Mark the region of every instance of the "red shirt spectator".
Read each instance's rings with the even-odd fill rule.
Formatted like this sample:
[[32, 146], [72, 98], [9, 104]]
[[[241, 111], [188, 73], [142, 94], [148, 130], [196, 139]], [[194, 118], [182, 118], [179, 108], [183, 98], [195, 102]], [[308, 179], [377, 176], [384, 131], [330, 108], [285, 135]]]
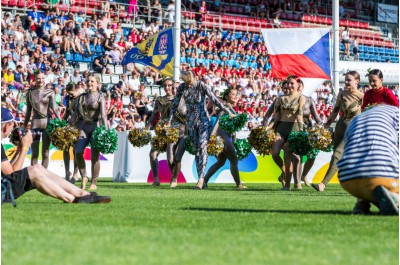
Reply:
[[380, 89], [371, 89], [369, 90], [364, 94], [362, 106], [362, 110], [369, 105], [380, 104], [385, 104], [395, 106], [399, 109], [399, 102], [395, 95], [389, 89], [385, 87], [381, 87]]

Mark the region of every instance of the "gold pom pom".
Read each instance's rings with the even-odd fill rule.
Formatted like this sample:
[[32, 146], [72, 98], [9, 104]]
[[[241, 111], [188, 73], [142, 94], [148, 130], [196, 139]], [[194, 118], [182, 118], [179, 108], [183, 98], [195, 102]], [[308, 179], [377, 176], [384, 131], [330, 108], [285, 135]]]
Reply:
[[308, 129], [308, 139], [311, 146], [316, 149], [323, 151], [328, 152], [332, 151], [333, 145], [332, 133], [328, 130], [330, 129], [325, 129], [321, 126], [318, 125]]
[[259, 127], [252, 129], [249, 136], [248, 137], [248, 141], [252, 148], [256, 150], [261, 156], [270, 155], [272, 149], [272, 145], [274, 142], [276, 137], [276, 133], [272, 129], [268, 129], [268, 130], [264, 127], [263, 126], [259, 126]]
[[77, 142], [79, 137], [79, 133], [78, 129], [75, 128], [68, 125], [68, 126], [63, 127], [59, 127], [55, 129], [54, 130], [50, 137], [53, 145], [58, 149], [60, 150], [67, 151], [69, 150], [71, 146]]
[[179, 137], [179, 131], [180, 131], [179, 127], [175, 126], [168, 127], [167, 124], [168, 123], [164, 120], [158, 122], [155, 128], [155, 132], [157, 136], [164, 138], [164, 141], [167, 143], [176, 143]]
[[167, 145], [167, 141], [166, 143], [165, 138], [158, 136], [156, 136], [152, 138], [151, 143], [152, 149], [161, 153], [166, 151]]
[[151, 134], [148, 130], [135, 128], [136, 129], [131, 130], [128, 135], [128, 139], [133, 146], [136, 147], [142, 147], [150, 143], [152, 136], [151, 138]]
[[224, 145], [223, 140], [220, 136], [212, 135], [211, 134], [207, 147], [207, 151], [208, 155], [213, 156], [217, 156], [223, 151]]

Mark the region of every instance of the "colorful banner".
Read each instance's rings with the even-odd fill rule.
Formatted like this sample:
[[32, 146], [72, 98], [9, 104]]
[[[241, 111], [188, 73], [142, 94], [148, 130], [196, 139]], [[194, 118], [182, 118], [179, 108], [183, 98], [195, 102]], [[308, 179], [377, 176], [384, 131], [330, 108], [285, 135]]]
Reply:
[[174, 56], [173, 31], [172, 27], [170, 28], [153, 35], [149, 37], [144, 41], [137, 45], [127, 52], [122, 61], [122, 66], [131, 63], [137, 63], [145, 65], [150, 67], [157, 71], [162, 75], [171, 77], [173, 76]]
[[[151, 147], [148, 145], [141, 148], [134, 148], [127, 139], [127, 132], [118, 132], [118, 149], [115, 155], [113, 170], [113, 180], [117, 182], [151, 183], [153, 180], [153, 175], [150, 167], [149, 154]], [[254, 150], [249, 156], [238, 163], [241, 180], [246, 183], [278, 183], [277, 179], [280, 174], [280, 170], [274, 162], [271, 156], [260, 156]], [[185, 153], [182, 160], [182, 166], [181, 171], [178, 177], [178, 182], [183, 183], [196, 183], [198, 178], [194, 157], [186, 152]], [[332, 153], [320, 152], [313, 167], [308, 175], [309, 181], [320, 182], [323, 178], [328, 168]], [[217, 171], [211, 179], [209, 183], [235, 183], [230, 172], [230, 164], [228, 160], [225, 165]], [[158, 158], [159, 164], [159, 178], [161, 182], [170, 183], [171, 172], [168, 166], [165, 153], [161, 153]], [[210, 156], [206, 167], [206, 171], [216, 162], [216, 158]], [[237, 135], [238, 139], [245, 138], [249, 135], [245, 132], [242, 132]], [[337, 173], [331, 182], [338, 183]]]

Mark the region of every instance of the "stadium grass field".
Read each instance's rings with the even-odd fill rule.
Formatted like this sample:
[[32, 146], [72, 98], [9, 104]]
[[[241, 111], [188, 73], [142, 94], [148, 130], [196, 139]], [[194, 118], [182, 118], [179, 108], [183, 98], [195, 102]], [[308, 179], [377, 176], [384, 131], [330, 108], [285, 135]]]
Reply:
[[330, 185], [324, 193], [318, 193], [307, 187], [300, 191], [282, 192], [279, 184], [247, 184], [251, 189], [244, 191], [236, 190], [233, 184], [211, 184], [209, 190], [193, 191], [193, 184], [180, 185], [176, 190], [170, 190], [166, 184], [156, 189], [147, 184], [113, 183], [110, 179], [99, 182], [99, 194], [111, 195], [113, 200], [111, 204], [87, 205], [69, 205], [32, 191], [18, 199], [16, 210], [9, 204], [2, 206], [2, 264], [16, 265], [47, 264], [57, 265], [152, 264], [304, 264], [339, 264], [344, 265], [399, 264], [398, 217], [378, 216], [375, 206], [371, 216], [356, 216], [349, 214], [356, 201], [336, 184]]

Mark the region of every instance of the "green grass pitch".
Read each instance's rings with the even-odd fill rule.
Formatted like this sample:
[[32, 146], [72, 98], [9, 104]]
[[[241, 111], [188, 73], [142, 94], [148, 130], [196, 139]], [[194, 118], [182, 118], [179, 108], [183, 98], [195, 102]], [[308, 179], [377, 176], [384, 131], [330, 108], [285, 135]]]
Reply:
[[238, 264], [299, 265], [326, 264], [383, 265], [399, 263], [399, 217], [378, 216], [376, 207], [372, 207], [373, 214], [369, 216], [355, 216], [350, 213], [356, 201], [337, 184], [329, 185], [322, 194], [304, 186], [302, 191], [281, 192], [279, 184], [248, 184], [249, 189], [245, 191], [236, 190], [233, 184], [210, 184], [207, 190], [195, 191], [192, 184], [179, 185], [177, 189], [172, 190], [165, 184], [155, 189], [148, 184], [113, 183], [109, 180], [100, 180], [98, 193], [112, 196], [112, 204], [78, 205], [66, 204], [33, 191], [18, 199], [16, 210], [10, 204], [2, 205], [2, 265], [72, 265], [179, 264]]

